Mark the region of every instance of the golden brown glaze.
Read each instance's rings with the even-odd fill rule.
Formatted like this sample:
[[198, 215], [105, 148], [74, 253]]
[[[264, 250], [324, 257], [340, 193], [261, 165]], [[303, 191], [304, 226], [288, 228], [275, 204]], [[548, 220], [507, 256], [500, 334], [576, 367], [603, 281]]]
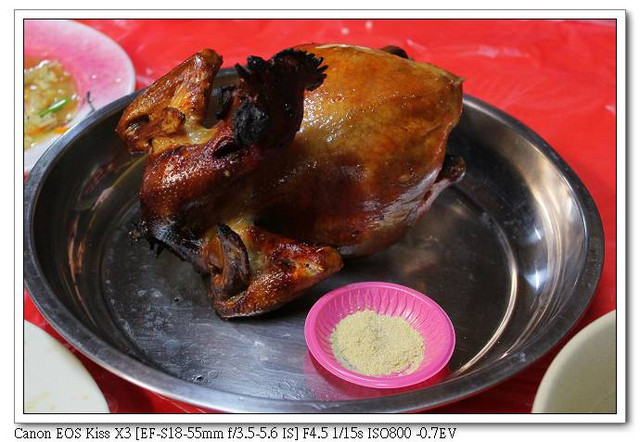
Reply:
[[237, 88], [222, 92], [223, 110], [218, 123], [210, 129], [202, 126], [212, 81], [222, 61], [213, 51], [205, 50], [190, 58], [139, 96], [126, 110], [116, 130], [131, 149], [150, 152], [141, 190], [142, 227], [148, 238], [164, 245], [211, 276], [209, 291], [214, 307], [222, 317], [247, 316], [273, 310], [342, 268], [342, 256], [366, 255], [381, 250], [397, 240], [421, 216], [441, 190], [464, 174], [464, 162], [448, 157], [444, 169], [446, 139], [462, 110], [461, 80], [439, 68], [384, 51], [341, 45], [307, 45], [276, 54], [270, 61], [250, 56], [247, 68], [237, 67], [240, 78]]
[[327, 77], [321, 87], [306, 95], [304, 121], [287, 155], [277, 160], [282, 170], [272, 175], [286, 181], [274, 192], [280, 199], [265, 210], [265, 215], [273, 226], [291, 237], [336, 247], [343, 256], [366, 255], [383, 249], [401, 237], [426, 209], [424, 198], [438, 176], [444, 159], [447, 136], [458, 121], [462, 110], [461, 79], [433, 65], [411, 61], [383, 51], [344, 45], [324, 45], [320, 46], [302, 46], [298, 49], [311, 51], [325, 60]]

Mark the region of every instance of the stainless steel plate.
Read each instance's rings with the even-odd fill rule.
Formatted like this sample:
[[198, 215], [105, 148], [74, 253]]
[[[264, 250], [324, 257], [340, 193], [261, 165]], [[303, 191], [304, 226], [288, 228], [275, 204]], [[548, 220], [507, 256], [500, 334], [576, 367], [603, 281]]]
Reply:
[[[137, 195], [145, 159], [131, 157], [113, 131], [121, 113], [134, 96], [126, 97], [102, 109], [60, 139], [33, 169], [25, 188], [25, 282], [36, 304], [53, 326], [72, 344], [102, 366], [142, 386], [187, 402], [226, 411], [312, 412], [393, 412], [425, 409], [451, 402], [492, 386], [523, 369], [555, 345], [579, 319], [594, 293], [603, 263], [603, 232], [597, 209], [580, 180], [541, 138], [517, 121], [474, 97], [465, 97], [464, 117], [449, 139], [448, 151], [464, 156], [469, 170], [461, 184], [444, 192], [427, 215], [404, 239], [383, 253], [348, 262], [344, 270], [281, 310], [257, 319], [225, 321], [216, 316], [207, 299], [205, 283], [189, 264], [166, 252], [157, 257], [144, 241], [133, 242], [128, 235], [138, 216]], [[448, 312], [457, 332], [457, 347], [447, 370], [438, 380], [399, 390], [379, 390], [351, 385], [332, 376], [310, 358], [303, 336], [304, 319], [311, 305], [324, 293], [344, 283], [376, 279], [403, 284], [428, 294]], [[233, 75], [220, 75], [220, 85], [234, 81]]]

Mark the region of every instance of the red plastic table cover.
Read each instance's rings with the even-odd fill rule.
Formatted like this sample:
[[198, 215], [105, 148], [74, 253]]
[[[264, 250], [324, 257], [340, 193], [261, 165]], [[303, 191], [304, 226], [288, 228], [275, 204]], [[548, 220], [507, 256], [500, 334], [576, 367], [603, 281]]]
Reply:
[[[429, 61], [465, 78], [464, 91], [490, 103], [518, 118], [547, 140], [578, 174], [594, 198], [603, 221], [605, 234], [605, 259], [604, 270], [594, 298], [585, 315], [569, 336], [551, 352], [511, 379], [475, 396], [431, 411], [439, 413], [528, 413], [545, 370], [564, 343], [576, 332], [598, 317], [616, 308], [616, 21], [508, 20], [81, 20], [117, 41], [130, 56], [136, 70], [138, 87], [145, 87], [199, 49], [210, 47], [223, 55], [225, 67], [244, 61], [248, 55], [270, 56], [283, 48], [306, 42], [340, 42], [375, 47], [394, 45], [402, 47], [418, 61]], [[105, 396], [112, 413], [206, 413], [211, 411], [169, 399], [137, 386], [110, 373], [72, 349], [92, 374]], [[25, 292], [25, 319], [41, 327], [70, 347], [45, 321]]]

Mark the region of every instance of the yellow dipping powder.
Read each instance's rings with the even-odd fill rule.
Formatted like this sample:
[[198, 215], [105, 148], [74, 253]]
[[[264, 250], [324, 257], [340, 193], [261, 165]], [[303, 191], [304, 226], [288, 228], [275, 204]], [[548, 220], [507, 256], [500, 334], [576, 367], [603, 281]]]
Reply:
[[382, 315], [369, 310], [352, 313], [340, 321], [330, 336], [330, 340], [334, 354], [339, 363], [350, 370], [362, 374], [372, 376], [383, 376], [393, 374], [409, 374], [418, 368], [424, 357], [425, 347], [422, 337], [407, 321], [400, 317]]

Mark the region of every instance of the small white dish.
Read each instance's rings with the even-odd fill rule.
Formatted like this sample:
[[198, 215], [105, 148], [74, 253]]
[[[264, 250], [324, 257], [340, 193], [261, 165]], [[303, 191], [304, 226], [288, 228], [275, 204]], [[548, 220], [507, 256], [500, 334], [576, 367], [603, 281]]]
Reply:
[[[66, 126], [70, 128], [81, 121], [90, 113], [121, 97], [133, 92], [135, 87], [135, 74], [133, 65], [126, 52], [115, 42], [105, 35], [86, 25], [70, 20], [25, 20], [24, 25], [24, 55], [40, 60], [45, 59], [58, 60], [74, 78], [80, 101], [74, 119]], [[42, 155], [60, 135], [51, 135], [34, 146], [24, 151], [24, 171], [28, 173]]]
[[547, 370], [538, 389], [532, 408], [532, 413], [616, 413], [616, 311], [614, 310], [595, 320], [573, 337], [557, 355]]
[[110, 413], [105, 398], [92, 377], [81, 362], [65, 347], [59, 342], [37, 326], [25, 321], [24, 326], [24, 413]]

